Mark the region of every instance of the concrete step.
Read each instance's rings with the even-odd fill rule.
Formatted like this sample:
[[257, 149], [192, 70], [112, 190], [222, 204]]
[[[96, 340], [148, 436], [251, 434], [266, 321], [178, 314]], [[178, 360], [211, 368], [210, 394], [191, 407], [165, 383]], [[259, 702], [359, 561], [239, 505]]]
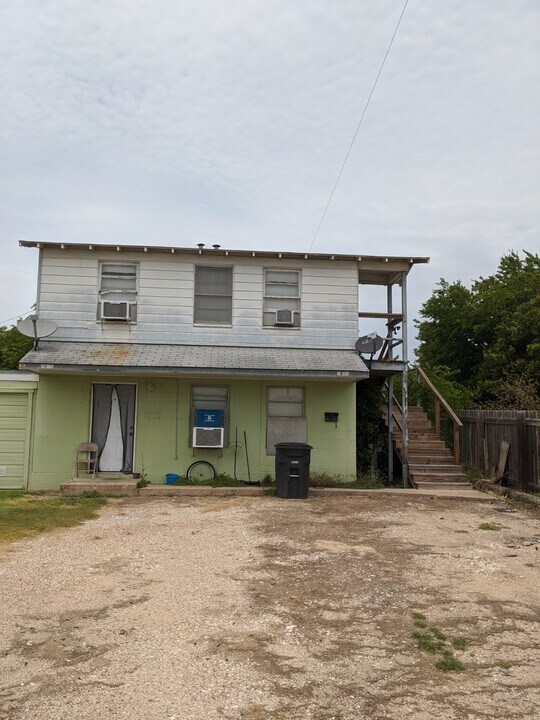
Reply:
[[191, 496], [259, 496], [264, 494], [264, 488], [260, 486], [222, 487], [200, 486], [186, 486], [164, 485], [149, 485], [140, 489], [139, 493], [141, 497]]
[[96, 492], [102, 495], [115, 496], [135, 496], [139, 494], [137, 486], [137, 480], [125, 475], [122, 479], [109, 479], [97, 478], [93, 480], [86, 478], [78, 478], [61, 484], [60, 491], [62, 495], [80, 495], [86, 492]]
[[416, 481], [413, 479], [412, 483], [415, 488], [421, 490], [443, 490], [441, 489], [455, 490], [472, 489], [472, 484], [468, 482], [448, 482], [440, 481], [436, 482], [424, 481]]

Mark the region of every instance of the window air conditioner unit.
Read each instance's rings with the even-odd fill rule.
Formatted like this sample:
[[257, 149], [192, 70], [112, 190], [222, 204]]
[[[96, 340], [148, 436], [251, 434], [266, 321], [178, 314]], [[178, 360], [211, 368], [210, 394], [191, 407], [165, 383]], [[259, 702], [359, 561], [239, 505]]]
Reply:
[[131, 303], [127, 301], [121, 301], [101, 300], [101, 320], [111, 320], [127, 322], [131, 319]]
[[204, 427], [193, 427], [193, 447], [206, 448], [223, 448], [224, 444], [224, 428], [220, 427], [216, 428]]
[[290, 326], [294, 325], [294, 310], [283, 309], [281, 310], [276, 310], [276, 314], [275, 325]]

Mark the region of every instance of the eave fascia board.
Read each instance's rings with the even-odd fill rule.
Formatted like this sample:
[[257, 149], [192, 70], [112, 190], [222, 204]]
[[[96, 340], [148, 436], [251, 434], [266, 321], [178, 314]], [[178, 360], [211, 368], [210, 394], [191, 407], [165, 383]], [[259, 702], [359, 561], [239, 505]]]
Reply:
[[370, 255], [323, 253], [311, 253], [259, 250], [249, 250], [221, 248], [217, 250], [210, 248], [163, 246], [103, 244], [64, 243], [56, 242], [43, 242], [20, 240], [18, 246], [29, 248], [86, 251], [94, 253], [101, 251], [113, 252], [156, 253], [179, 254], [209, 257], [221, 256], [226, 257], [241, 257], [304, 260], [355, 262], [362, 269], [370, 270], [374, 262], [378, 270], [383, 267], [387, 271], [393, 269], [405, 270], [416, 264], [429, 263], [430, 257], [390, 256], [374, 256]]

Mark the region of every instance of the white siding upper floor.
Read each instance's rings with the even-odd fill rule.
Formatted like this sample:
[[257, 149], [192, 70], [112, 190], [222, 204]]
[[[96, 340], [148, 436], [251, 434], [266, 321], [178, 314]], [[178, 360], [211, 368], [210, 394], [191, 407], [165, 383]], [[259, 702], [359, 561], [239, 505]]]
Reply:
[[[273, 347], [299, 347], [352, 349], [358, 336], [358, 266], [353, 260], [336, 262], [317, 259], [285, 259], [200, 255], [106, 251], [95, 249], [64, 249], [47, 247], [42, 249], [38, 298], [39, 317], [56, 321], [58, 329], [51, 338], [56, 340], [218, 345]], [[194, 324], [194, 280], [196, 264], [218, 267], [233, 267], [232, 324], [228, 326]], [[101, 263], [134, 263], [137, 267], [137, 321], [132, 323], [101, 322], [98, 317]], [[301, 327], [263, 327], [264, 269], [300, 270]]]

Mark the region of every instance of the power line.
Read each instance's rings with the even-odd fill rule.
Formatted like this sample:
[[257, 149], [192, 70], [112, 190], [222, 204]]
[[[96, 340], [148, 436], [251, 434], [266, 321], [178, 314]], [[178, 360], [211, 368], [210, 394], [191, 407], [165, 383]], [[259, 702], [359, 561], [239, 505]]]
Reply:
[[403, 17], [408, 4], [409, 0], [405, 0], [403, 8], [391, 39], [370, 92], [366, 103], [352, 139], [347, 151], [336, 180], [327, 203], [312, 241], [308, 252], [310, 252], [314, 244], [324, 220], [338, 185], [345, 167], [359, 131], [365, 116], [376, 87], [398, 31]]
[[4, 326], [4, 325], [12, 320], [14, 320], [20, 318], [24, 315], [26, 315], [32, 312], [32, 307], [31, 309], [22, 313], [17, 314], [17, 315], [2, 321], [0, 321], [0, 326]]

